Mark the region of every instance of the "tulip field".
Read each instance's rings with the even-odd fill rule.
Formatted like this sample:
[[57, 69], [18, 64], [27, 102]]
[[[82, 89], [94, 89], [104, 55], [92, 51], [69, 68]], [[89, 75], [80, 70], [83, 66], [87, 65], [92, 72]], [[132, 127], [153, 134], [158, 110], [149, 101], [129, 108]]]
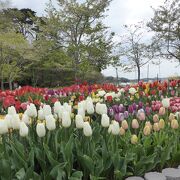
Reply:
[[144, 176], [145, 172], [156, 171], [160, 172], [163, 168], [170, 167], [175, 167], [180, 166], [180, 80], [172, 80], [161, 82], [156, 81], [150, 83], [140, 82], [136, 84], [123, 87], [110, 84], [96, 84], [90, 85], [83, 83], [57, 89], [37, 88], [26, 86], [13, 90], [0, 91], [0, 179], [5, 180], [17, 179], [22, 180], [30, 179], [41, 180], [61, 179], [76, 180], [98, 180], [102, 179], [113, 180], [122, 180], [130, 176]]

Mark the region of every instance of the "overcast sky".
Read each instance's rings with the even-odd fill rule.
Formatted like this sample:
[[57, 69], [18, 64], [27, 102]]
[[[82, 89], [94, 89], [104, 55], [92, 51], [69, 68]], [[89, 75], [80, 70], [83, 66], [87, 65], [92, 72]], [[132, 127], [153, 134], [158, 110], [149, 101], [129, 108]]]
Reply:
[[[122, 27], [123, 24], [133, 24], [137, 23], [141, 21], [146, 21], [150, 20], [153, 15], [153, 11], [151, 7], [155, 8], [163, 4], [164, 0], [112, 0], [111, 4], [110, 5], [108, 13], [107, 11], [107, 16], [104, 22], [109, 26], [111, 31], [115, 32], [116, 34], [120, 34]], [[169, 62], [165, 60], [163, 60], [160, 66], [156, 66], [151, 64], [149, 66], [149, 77], [156, 77], [158, 73], [160, 78], [161, 77], [166, 77], [176, 75], [180, 75], [180, 67], [177, 62]], [[30, 8], [38, 13], [36, 14], [42, 16], [40, 15], [44, 14], [44, 10], [48, 1], [49, 0], [11, 0], [14, 7], [21, 8]], [[120, 77], [124, 77], [128, 78], [133, 79], [137, 77], [137, 73], [135, 71], [131, 73], [125, 73], [120, 70], [122, 69], [118, 69], [119, 78]], [[107, 76], [116, 76], [115, 70], [113, 67], [109, 67], [105, 70], [103, 70], [103, 74]], [[146, 65], [143, 69], [142, 67], [141, 77], [143, 78], [147, 77], [147, 67]]]

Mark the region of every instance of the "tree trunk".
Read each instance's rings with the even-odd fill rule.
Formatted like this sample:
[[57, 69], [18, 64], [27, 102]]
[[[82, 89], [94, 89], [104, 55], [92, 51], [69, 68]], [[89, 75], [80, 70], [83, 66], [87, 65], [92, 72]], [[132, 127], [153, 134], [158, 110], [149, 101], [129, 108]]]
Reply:
[[117, 85], [119, 85], [119, 81], [118, 72], [118, 68], [116, 66], [116, 75]]
[[4, 83], [2, 78], [1, 81], [1, 90], [4, 90]]
[[13, 81], [9, 80], [9, 89], [12, 90], [13, 90], [12, 82]]
[[138, 83], [140, 80], [140, 66], [137, 66], [138, 72]]

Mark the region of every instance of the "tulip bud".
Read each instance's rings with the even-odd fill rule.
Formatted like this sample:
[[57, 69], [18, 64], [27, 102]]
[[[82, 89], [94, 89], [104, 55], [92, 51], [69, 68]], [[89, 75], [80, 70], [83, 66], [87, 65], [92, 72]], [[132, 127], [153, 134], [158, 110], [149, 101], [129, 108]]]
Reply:
[[12, 125], [13, 117], [13, 116], [9, 114], [8, 113], [5, 117], [5, 120], [9, 129], [14, 127]]
[[61, 106], [61, 103], [58, 101], [57, 100], [54, 104], [54, 113], [58, 114], [58, 112]]
[[58, 112], [61, 106], [61, 103], [58, 101], [57, 100], [54, 104], [54, 113], [58, 114]]
[[139, 112], [137, 116], [140, 121], [144, 121], [145, 119], [145, 113], [143, 112]]
[[110, 121], [110, 120], [107, 114], [102, 114], [101, 121], [102, 128], [103, 127], [109, 127]]
[[159, 111], [159, 115], [161, 115], [161, 116], [165, 114], [166, 110], [165, 111], [165, 107], [160, 107]]
[[37, 117], [37, 110], [34, 104], [31, 103], [31, 104], [27, 106], [27, 108], [26, 112], [28, 116], [33, 118]]
[[50, 131], [55, 129], [56, 127], [55, 119], [54, 118], [52, 114], [45, 116], [46, 124], [47, 129], [50, 130]]
[[163, 107], [168, 108], [170, 105], [170, 99], [168, 98], [164, 98], [162, 101], [162, 103]]
[[165, 125], [165, 123], [163, 119], [160, 119], [159, 123], [159, 127], [160, 129], [164, 129]]
[[38, 110], [38, 119], [40, 120], [44, 120], [45, 118], [44, 114], [43, 109], [39, 109], [41, 110]]
[[10, 106], [9, 108], [8, 106], [8, 113], [9, 115], [13, 115], [16, 114], [16, 110], [14, 106]]
[[131, 142], [132, 144], [136, 144], [138, 142], [138, 138], [135, 134], [131, 136]]
[[147, 136], [151, 133], [151, 129], [150, 126], [145, 126], [143, 130], [144, 135]]
[[159, 117], [156, 113], [153, 117], [153, 122], [155, 123], [159, 121]]
[[152, 131], [152, 126], [150, 121], [147, 121], [145, 124], [145, 126], [149, 126]]
[[0, 135], [4, 134], [8, 132], [8, 128], [6, 120], [4, 120], [0, 119]]
[[83, 117], [80, 115], [76, 115], [75, 120], [76, 128], [81, 129], [82, 129], [84, 124]]
[[72, 111], [72, 109], [71, 105], [70, 105], [66, 103], [64, 103], [63, 106], [67, 112], [69, 112], [70, 115]]
[[174, 118], [171, 122], [171, 128], [174, 129], [178, 129], [179, 127], [178, 121], [175, 119]]
[[86, 107], [88, 115], [89, 114], [93, 114], [94, 112], [94, 106], [92, 100], [93, 99], [89, 100], [86, 102]]
[[96, 110], [97, 114], [103, 115], [101, 114], [107, 114], [107, 108], [106, 104], [102, 104], [98, 103], [96, 105]]
[[172, 113], [170, 113], [169, 117], [169, 121], [173, 121], [171, 120], [175, 119], [175, 115]]
[[81, 117], [85, 118], [85, 112], [84, 108], [80, 107], [79, 109], [78, 107], [78, 113], [76, 114], [83, 116]]
[[124, 113], [116, 113], [114, 116], [115, 120], [119, 122], [124, 120]]
[[64, 107], [62, 106], [59, 108], [58, 115], [60, 121], [62, 119], [62, 115], [64, 111], [66, 111]]
[[110, 124], [108, 130], [109, 135], [111, 133], [112, 133], [113, 124]]
[[23, 122], [28, 125], [30, 124], [29, 117], [27, 114], [23, 114], [22, 119]]
[[90, 122], [84, 122], [83, 127], [83, 132], [86, 137], [87, 135], [87, 137], [92, 135], [92, 129], [89, 123]]
[[52, 113], [50, 105], [44, 105], [43, 108], [43, 112], [44, 116], [47, 116], [52, 114]]
[[128, 129], [128, 124], [126, 120], [123, 120], [121, 124], [121, 126], [124, 130]]
[[28, 128], [25, 123], [26, 122], [21, 121], [23, 122], [20, 122], [20, 127], [19, 132], [20, 136], [24, 137], [28, 135]]
[[153, 128], [154, 131], [159, 131], [160, 129], [159, 124], [158, 123], [154, 123]]
[[64, 111], [62, 114], [62, 126], [66, 128], [70, 127], [71, 125], [71, 119], [70, 115], [68, 111]]
[[125, 131], [121, 126], [119, 130], [120, 135], [124, 135], [125, 133]]
[[132, 128], [134, 129], [138, 129], [139, 128], [139, 124], [137, 120], [138, 119], [133, 119], [132, 122]]
[[38, 136], [40, 137], [44, 137], [46, 133], [46, 131], [44, 123], [38, 123], [36, 127], [36, 131]]
[[13, 129], [19, 129], [20, 127], [20, 119], [18, 114], [14, 114], [13, 117], [12, 121], [12, 125]]
[[114, 135], [118, 135], [119, 133], [119, 127], [120, 129], [119, 124], [117, 121], [113, 121], [112, 124], [113, 125], [112, 128], [112, 134]]

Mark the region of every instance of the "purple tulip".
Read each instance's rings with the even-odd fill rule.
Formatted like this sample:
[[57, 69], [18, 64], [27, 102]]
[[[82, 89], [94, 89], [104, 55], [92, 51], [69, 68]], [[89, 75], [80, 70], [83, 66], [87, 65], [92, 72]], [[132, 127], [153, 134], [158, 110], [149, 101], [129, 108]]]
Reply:
[[127, 119], [129, 115], [128, 111], [125, 111], [124, 114], [124, 118]]
[[54, 96], [54, 90], [48, 90], [47, 94], [52, 96], [53, 94]]
[[123, 120], [124, 120], [124, 114], [122, 113], [116, 113], [114, 116], [115, 120], [119, 122]]
[[119, 109], [118, 105], [113, 105], [112, 107], [114, 111], [114, 113], [119, 113]]
[[108, 111], [108, 112], [110, 116], [114, 116], [114, 112], [113, 108], [109, 108]]
[[138, 105], [139, 110], [140, 109], [143, 108], [143, 103], [140, 101]]
[[137, 107], [136, 103], [133, 103], [132, 106], [134, 111], [138, 110], [137, 109]]
[[129, 113], [133, 113], [133, 106], [131, 105], [129, 105], [128, 110]]
[[125, 109], [123, 105], [121, 103], [119, 106], [119, 112], [122, 113], [123, 113]]

